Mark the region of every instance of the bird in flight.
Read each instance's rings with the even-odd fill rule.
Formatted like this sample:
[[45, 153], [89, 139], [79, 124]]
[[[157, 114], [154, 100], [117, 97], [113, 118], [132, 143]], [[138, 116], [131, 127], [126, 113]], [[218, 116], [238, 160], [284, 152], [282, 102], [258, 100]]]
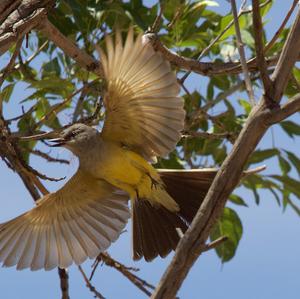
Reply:
[[[139, 259], [144, 257], [147, 262], [158, 256], [164, 257], [177, 246], [181, 235], [187, 229], [199, 207], [216, 173], [215, 169], [189, 170], [157, 170], [149, 163], [157, 157], [164, 157], [173, 150], [180, 139], [184, 124], [185, 113], [183, 100], [179, 95], [180, 90], [176, 77], [169, 64], [150, 44], [141, 34], [135, 39], [131, 28], [124, 44], [120, 32], [116, 32], [114, 42], [111, 36], [106, 37], [106, 51], [99, 49], [106, 85], [106, 92], [104, 96], [105, 114], [105, 122], [101, 132], [84, 124], [75, 124], [62, 131], [53, 141], [53, 146], [64, 146], [79, 158], [79, 167], [74, 176], [60, 189], [41, 198], [33, 209], [18, 217], [0, 225], [0, 260], [5, 267], [16, 265], [17, 269], [29, 268], [33, 270], [41, 269], [50, 270], [56, 267], [67, 268], [74, 262], [79, 265], [88, 258], [94, 258], [118, 238], [130, 217], [132, 217], [132, 236], [133, 259]], [[131, 210], [127, 207], [129, 198]]]

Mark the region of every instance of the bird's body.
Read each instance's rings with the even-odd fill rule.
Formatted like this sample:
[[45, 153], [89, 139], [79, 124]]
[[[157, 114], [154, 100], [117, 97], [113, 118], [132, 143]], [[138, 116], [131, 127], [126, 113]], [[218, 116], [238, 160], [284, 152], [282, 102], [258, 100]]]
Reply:
[[[159, 255], [163, 257], [176, 248], [180, 238], [179, 229], [184, 233], [193, 218], [215, 175], [216, 170], [181, 171], [173, 171], [156, 170], [149, 162], [157, 156], [165, 156], [174, 149], [181, 136], [185, 115], [182, 98], [178, 95], [180, 89], [175, 75], [161, 54], [154, 51], [150, 44], [139, 35], [134, 41], [132, 28], [123, 46], [120, 32], [116, 32], [116, 39], [114, 44], [110, 36], [106, 37], [106, 54], [100, 48], [100, 55], [106, 82], [106, 92], [104, 97], [105, 113], [105, 122], [101, 132], [83, 124], [76, 124], [62, 131], [55, 141], [57, 146], [63, 146], [72, 151], [79, 159], [79, 168], [76, 174], [59, 190], [40, 199], [36, 207], [24, 214], [0, 225], [0, 260], [4, 266], [16, 265], [18, 269], [28, 268], [35, 270], [42, 268], [49, 270], [57, 267], [66, 268], [74, 262], [79, 265], [87, 258], [94, 258], [117, 239], [131, 215], [133, 234], [133, 259], [144, 258], [149, 261]], [[129, 197], [131, 201], [131, 214], [127, 206]]]
[[163, 183], [156, 169], [146, 160], [142, 156], [119, 143], [112, 141], [106, 141], [102, 139], [101, 134], [93, 144], [93, 147], [88, 148], [82, 156], [79, 156], [80, 166], [83, 169], [91, 175], [98, 179], [102, 179], [116, 187], [127, 192], [131, 200], [135, 200], [141, 198], [149, 200], [153, 205], [160, 204], [172, 211], [177, 211], [178, 207], [176, 203], [168, 194], [165, 190]]

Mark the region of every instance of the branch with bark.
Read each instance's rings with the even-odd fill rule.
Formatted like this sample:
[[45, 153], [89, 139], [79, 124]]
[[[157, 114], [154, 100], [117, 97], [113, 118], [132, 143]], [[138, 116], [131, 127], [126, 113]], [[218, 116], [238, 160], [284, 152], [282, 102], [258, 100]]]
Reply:
[[300, 29], [300, 12], [298, 11], [296, 19], [291, 29], [275, 70], [271, 78], [274, 92], [271, 99], [279, 105], [274, 107], [274, 111], [268, 107], [265, 95], [263, 95], [258, 104], [254, 106], [245, 125], [239, 135], [230, 153], [223, 163], [213, 182], [191, 225], [180, 242], [177, 248], [174, 256], [151, 298], [154, 299], [173, 299], [178, 291], [184, 280], [194, 263], [205, 248], [205, 243], [212, 227], [222, 212], [228, 197], [237, 185], [241, 177], [243, 168], [251, 154], [254, 150], [261, 139], [274, 121], [273, 115], [277, 112], [281, 115], [277, 120], [299, 110], [299, 101], [298, 96], [287, 104], [288, 105], [280, 109], [279, 104], [283, 93], [288, 82], [291, 71], [299, 55], [300, 49], [299, 31]]

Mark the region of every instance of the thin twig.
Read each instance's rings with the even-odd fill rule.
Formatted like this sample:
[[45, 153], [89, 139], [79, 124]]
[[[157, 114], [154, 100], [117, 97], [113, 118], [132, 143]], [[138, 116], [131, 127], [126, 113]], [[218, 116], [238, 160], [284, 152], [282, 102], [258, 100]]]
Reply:
[[59, 163], [64, 164], [70, 164], [70, 161], [65, 159], [56, 158], [52, 157], [48, 154], [39, 150], [33, 149], [29, 151], [31, 152], [31, 153], [44, 159], [48, 161], [49, 162]]
[[[234, 24], [234, 20], [233, 20], [228, 23], [228, 24], [210, 43], [207, 47], [203, 49], [197, 59], [199, 62], [208, 52], [220, 39], [232, 26]], [[238, 18], [245, 14], [253, 12], [252, 11], [252, 9], [248, 10], [240, 9], [239, 13], [238, 14]], [[180, 79], [182, 83], [183, 82], [187, 79], [187, 77], [190, 75], [191, 71], [189, 71]], [[261, 8], [265, 6], [273, 0], [268, 0], [261, 4], [260, 5]]]
[[299, 93], [294, 96], [286, 103], [280, 107], [276, 108], [269, 112], [268, 123], [270, 124], [274, 124], [279, 122], [294, 114], [295, 113], [300, 111], [300, 93]]
[[8, 64], [7, 65], [2, 71], [1, 69], [0, 84], [0, 89], [6, 77], [10, 72], [13, 68], [17, 57], [18, 57], [22, 45], [23, 39], [22, 37], [21, 39], [17, 41], [14, 52], [13, 53]]
[[273, 37], [267, 44], [265, 47], [264, 51], [265, 53], [272, 48], [273, 45], [276, 41], [282, 32], [291, 16], [294, 10], [299, 2], [299, 0], [294, 0], [291, 7], [288, 12], [279, 28], [276, 32]]
[[99, 77], [103, 77], [103, 71], [101, 63], [88, 54], [83, 50], [78, 48], [78, 46], [71, 40], [67, 37], [62, 34], [48, 19], [44, 19], [40, 26], [40, 31], [48, 38], [58, 47], [62, 49], [64, 53], [72, 58], [82, 67], [89, 71], [96, 73]]
[[[97, 258], [98, 261], [102, 261], [108, 266], [112, 267], [121, 273], [137, 287], [146, 294], [146, 295], [151, 296], [151, 292], [146, 289], [146, 287], [151, 289], [155, 289], [155, 287], [131, 272], [130, 272], [126, 266], [113, 259], [108, 253], [100, 253], [100, 254]], [[94, 265], [96, 268], [99, 263], [98, 263]]]
[[201, 138], [213, 140], [223, 139], [227, 139], [230, 138], [232, 134], [230, 132], [218, 133], [212, 133], [199, 131], [193, 132], [195, 131], [191, 131], [183, 133], [182, 138]]
[[162, 3], [162, 1], [160, 1], [160, 9], [159, 13], [155, 19], [152, 25], [149, 29], [149, 32], [151, 32], [155, 33], [159, 31], [159, 28], [161, 24], [162, 20], [163, 13], [164, 9], [164, 7]]
[[90, 281], [87, 277], [81, 266], [79, 264], [78, 268], [83, 277], [86, 284], [86, 285], [92, 293], [94, 293], [95, 298], [105, 299], [105, 298], [102, 294], [98, 292], [94, 286], [92, 285]]
[[72, 98], [81, 92], [88, 89], [93, 84], [99, 80], [100, 79], [96, 79], [83, 86], [74, 92], [66, 98], [60, 103], [52, 106], [50, 110], [41, 118], [39, 122], [35, 123], [35, 125], [30, 129], [33, 130], [34, 130], [38, 128], [47, 121], [53, 116], [61, 109], [72, 100]]
[[[228, 74], [230, 75], [234, 74], [238, 74], [243, 72], [240, 62], [228, 62], [224, 63], [220, 62], [202, 62], [195, 59], [190, 58], [179, 55], [172, 51], [162, 44], [158, 37], [155, 33], [148, 33], [144, 35], [151, 43], [154, 49], [162, 53], [163, 57], [176, 67], [183, 70], [192, 71], [196, 73], [200, 74], [204, 76], [212, 76]], [[247, 61], [248, 70], [255, 73], [258, 69], [256, 62], [256, 58], [252, 58]], [[276, 55], [266, 59], [268, 67], [276, 65], [279, 55]]]
[[274, 88], [272, 97], [274, 101], [278, 101], [281, 99], [283, 92], [284, 92], [291, 74], [291, 69], [294, 65], [294, 61], [295, 62], [299, 56], [300, 50], [300, 38], [299, 40], [300, 32], [300, 26], [297, 25], [300, 23], [300, 10], [298, 9], [295, 22], [294, 22], [284, 45], [277, 64], [271, 78], [274, 82]]
[[204, 247], [203, 252], [208, 251], [217, 247], [222, 243], [228, 240], [228, 237], [226, 236], [222, 236], [208, 244]]
[[[236, 34], [237, 42], [237, 46], [239, 53], [242, 67], [246, 86], [246, 90], [248, 94], [250, 101], [251, 105], [254, 106], [255, 104], [254, 92], [253, 91], [251, 82], [248, 69], [244, 48], [244, 46], [241, 35], [239, 24], [237, 9], [235, 0], [230, 0], [231, 2], [232, 9]], [[245, 0], [244, 1], [242, 7], [244, 6]]]
[[265, 58], [264, 52], [263, 37], [263, 29], [261, 17], [260, 13], [259, 2], [258, 0], [252, 0], [253, 12], [253, 21], [254, 35], [256, 52], [259, 71], [260, 71], [260, 76], [263, 83], [264, 88], [265, 98], [267, 100], [266, 104], [269, 106], [273, 106], [273, 101], [271, 97], [272, 95], [272, 90], [270, 90], [272, 87], [272, 83], [269, 77], [267, 69], [267, 64]]
[[[25, 112], [24, 110], [23, 113], [20, 115], [12, 118], [10, 119], [5, 120], [9, 123], [14, 122], [12, 121], [17, 121], [23, 118], [28, 116], [34, 112], [36, 110], [37, 106], [36, 104], [34, 105]], [[24, 109], [23, 106], [22, 108]]]
[[69, 276], [67, 270], [65, 269], [58, 268], [58, 272], [60, 280], [60, 285], [62, 293], [62, 299], [70, 299], [69, 294]]

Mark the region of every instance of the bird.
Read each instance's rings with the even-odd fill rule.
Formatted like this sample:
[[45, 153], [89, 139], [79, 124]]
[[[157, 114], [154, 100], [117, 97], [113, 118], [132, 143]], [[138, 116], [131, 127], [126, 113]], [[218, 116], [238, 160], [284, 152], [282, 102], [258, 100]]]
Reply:
[[0, 261], [4, 267], [15, 266], [19, 270], [26, 268], [51, 270], [56, 267], [67, 268], [73, 263], [81, 264], [88, 258], [94, 258], [116, 241], [130, 218], [132, 218], [132, 251], [134, 261], [143, 258], [147, 261], [151, 261], [158, 256], [165, 257], [176, 247], [181, 237], [192, 221], [216, 174], [217, 169], [179, 170], [155, 169], [153, 164], [158, 157], [165, 157], [174, 150], [181, 137], [185, 121], [184, 99], [179, 95], [180, 88], [175, 74], [172, 70], [169, 62], [164, 59], [161, 53], [155, 51], [148, 40], [141, 33], [134, 39], [134, 30], [130, 28], [124, 43], [120, 30], [116, 31], [114, 40], [109, 34], [105, 39], [106, 50], [97, 47], [103, 68], [106, 90], [104, 96], [105, 120], [101, 131], [82, 123], [73, 124], [60, 132], [50, 141], [53, 147], [63, 147], [72, 152], [79, 160], [78, 170], [62, 188], [41, 198], [33, 209], [7, 222], [0, 225]]

